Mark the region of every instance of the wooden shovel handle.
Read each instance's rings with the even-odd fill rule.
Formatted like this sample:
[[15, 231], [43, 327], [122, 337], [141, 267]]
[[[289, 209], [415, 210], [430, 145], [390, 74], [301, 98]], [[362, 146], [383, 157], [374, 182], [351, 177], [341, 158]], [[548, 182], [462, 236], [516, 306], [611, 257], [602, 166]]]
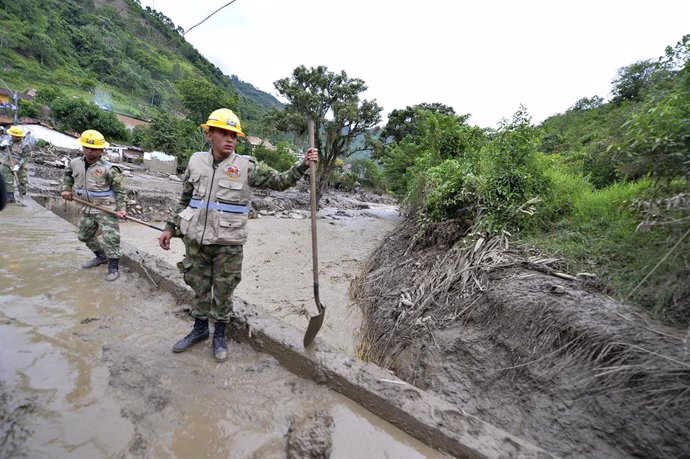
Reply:
[[[72, 200], [82, 205], [96, 209], [115, 216], [119, 217], [116, 211], [84, 200], [73, 196]], [[125, 219], [132, 221], [162, 232], [164, 229], [155, 226], [143, 221], [126, 215]]]
[[[317, 174], [317, 165], [313, 160], [310, 164], [310, 197], [311, 227], [312, 251], [313, 268], [314, 290], [315, 301], [320, 310], [319, 289], [319, 268], [318, 257], [317, 234], [317, 198], [316, 194]], [[308, 135], [309, 147], [312, 148], [315, 146], [315, 125], [313, 120], [308, 120]]]

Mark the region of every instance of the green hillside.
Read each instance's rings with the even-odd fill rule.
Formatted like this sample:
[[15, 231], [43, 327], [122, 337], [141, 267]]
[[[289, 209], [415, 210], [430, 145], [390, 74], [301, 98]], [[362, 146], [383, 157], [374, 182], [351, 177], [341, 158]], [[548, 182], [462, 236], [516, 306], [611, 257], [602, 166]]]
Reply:
[[88, 0], [28, 0], [16, 1], [0, 0], [0, 73], [5, 83], [15, 90], [24, 91], [31, 88], [46, 92], [58, 90], [68, 95], [75, 95], [118, 112], [141, 118], [150, 118], [157, 110], [181, 114], [189, 112], [179, 85], [207, 87], [211, 84], [223, 100], [231, 102], [243, 121], [250, 125], [257, 122], [271, 106], [283, 106], [277, 99], [234, 76], [229, 77], [185, 41], [180, 28], [164, 15], [149, 8], [143, 9], [137, 0], [98, 1]]

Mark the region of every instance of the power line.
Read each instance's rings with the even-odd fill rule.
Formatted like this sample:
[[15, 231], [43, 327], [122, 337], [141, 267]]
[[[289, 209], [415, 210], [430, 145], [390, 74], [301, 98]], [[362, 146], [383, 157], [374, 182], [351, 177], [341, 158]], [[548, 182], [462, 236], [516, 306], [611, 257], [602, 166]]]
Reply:
[[203, 23], [215, 14], [224, 8], [230, 5], [236, 1], [237, 0], [233, 0], [222, 6], [198, 23], [189, 28], [188, 30], [183, 33], [183, 37], [185, 35], [193, 29]]

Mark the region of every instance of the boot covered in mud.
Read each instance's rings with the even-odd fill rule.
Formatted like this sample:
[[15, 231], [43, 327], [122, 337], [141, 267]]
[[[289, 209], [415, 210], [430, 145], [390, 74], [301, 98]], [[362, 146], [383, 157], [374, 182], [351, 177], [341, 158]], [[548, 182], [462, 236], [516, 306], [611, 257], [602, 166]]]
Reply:
[[183, 352], [187, 350], [197, 343], [208, 339], [209, 333], [208, 320], [195, 318], [194, 328], [189, 334], [175, 344], [172, 349], [175, 353]]
[[119, 259], [108, 259], [108, 269], [107, 274], [105, 277], [105, 281], [112, 281], [116, 280], [119, 276]]
[[215, 325], [213, 339], [213, 351], [214, 359], [218, 362], [222, 362], [226, 361], [228, 357], [228, 353], [226, 341], [226, 337], [225, 333], [226, 323], [222, 322], [216, 322]]
[[96, 267], [107, 262], [108, 262], [108, 260], [104, 252], [102, 251], [96, 251], [98, 252], [94, 252], [96, 256], [91, 260], [87, 262], [82, 265], [82, 269], [87, 269], [91, 268]]

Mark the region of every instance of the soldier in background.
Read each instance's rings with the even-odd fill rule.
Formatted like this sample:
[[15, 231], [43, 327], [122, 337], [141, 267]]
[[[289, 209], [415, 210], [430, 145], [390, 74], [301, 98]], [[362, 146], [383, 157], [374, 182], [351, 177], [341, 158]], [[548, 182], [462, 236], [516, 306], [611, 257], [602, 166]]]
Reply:
[[195, 302], [190, 313], [195, 319], [193, 330], [173, 346], [173, 352], [184, 352], [193, 345], [209, 338], [209, 317], [215, 321], [212, 347], [215, 360], [221, 362], [228, 358], [225, 328], [231, 317], [233, 308], [232, 295], [240, 281], [243, 257], [243, 246], [246, 241], [251, 188], [256, 187], [283, 190], [293, 185], [308, 171], [310, 163], [318, 161], [318, 149], [310, 148], [305, 155], [303, 162], [297, 163], [284, 173], [280, 173], [252, 157], [239, 155], [234, 151], [239, 136], [244, 136], [238, 117], [230, 109], [222, 108], [211, 113], [206, 123], [201, 125], [211, 145], [211, 151], [193, 153], [183, 177], [183, 191], [176, 207], [159, 239], [160, 247], [169, 251], [171, 236], [181, 234], [185, 245], [185, 257], [178, 265], [184, 276], [184, 281], [195, 291]]
[[10, 135], [10, 139], [3, 139], [0, 145], [0, 173], [4, 179], [7, 192], [8, 202], [15, 202], [14, 191], [16, 188], [22, 196], [26, 195], [28, 183], [28, 175], [26, 169], [26, 165], [29, 161], [31, 156], [31, 147], [21, 141], [25, 136], [24, 130], [18, 126], [11, 126], [6, 133]]
[[[82, 133], [80, 140], [83, 152], [83, 156], [71, 160], [65, 170], [61, 197], [66, 200], [72, 200], [74, 190], [79, 198], [115, 211], [117, 216], [89, 207], [83, 207], [79, 223], [78, 239], [94, 252], [96, 257], [81, 266], [85, 269], [92, 268], [108, 262], [106, 281], [113, 281], [119, 277], [120, 237], [118, 217], [122, 219], [126, 218], [126, 198], [121, 171], [118, 167], [101, 157], [104, 148], [109, 146], [100, 132], [93, 130], [87, 130]], [[103, 242], [98, 242], [97, 231], [101, 229]]]

